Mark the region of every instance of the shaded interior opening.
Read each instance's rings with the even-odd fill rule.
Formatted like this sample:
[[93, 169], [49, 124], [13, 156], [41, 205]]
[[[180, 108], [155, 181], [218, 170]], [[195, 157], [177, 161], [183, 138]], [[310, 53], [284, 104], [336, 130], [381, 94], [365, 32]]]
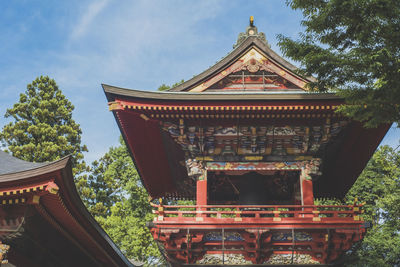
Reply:
[[276, 204], [283, 205], [294, 205], [301, 204], [300, 183], [299, 179], [300, 175], [299, 171], [236, 171], [226, 172], [220, 171], [216, 172], [210, 171], [207, 176], [208, 178], [208, 203], [216, 205], [272, 205]]

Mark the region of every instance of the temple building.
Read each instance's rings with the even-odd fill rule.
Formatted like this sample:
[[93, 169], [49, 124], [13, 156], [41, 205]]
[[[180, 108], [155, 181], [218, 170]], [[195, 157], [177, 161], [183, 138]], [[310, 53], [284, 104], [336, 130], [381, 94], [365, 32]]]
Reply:
[[[343, 198], [365, 166], [389, 128], [387, 124], [374, 129], [366, 129], [358, 122], [348, 119], [335, 111], [345, 101], [334, 93], [317, 93], [308, 91], [307, 84], [316, 79], [299, 75], [294, 66], [271, 50], [264, 33], [259, 32], [252, 19], [246, 31], [240, 34], [234, 48], [227, 56], [202, 73], [166, 92], [149, 92], [102, 85], [113, 113], [140, 175], [142, 182], [152, 199], [155, 216], [149, 227], [164, 256], [172, 266], [199, 266], [203, 264], [225, 265], [312, 264], [337, 264], [343, 254], [356, 242], [362, 239], [366, 231], [362, 215], [362, 204], [356, 202], [352, 205], [340, 206], [328, 206], [314, 205], [315, 198]], [[193, 205], [177, 205], [178, 200], [192, 200]]]
[[90, 214], [82, 202], [77, 192], [72, 174], [71, 158], [67, 157], [50, 163], [31, 163], [16, 158], [0, 150], [0, 266], [36, 267], [73, 266], [134, 266], [127, 259]]

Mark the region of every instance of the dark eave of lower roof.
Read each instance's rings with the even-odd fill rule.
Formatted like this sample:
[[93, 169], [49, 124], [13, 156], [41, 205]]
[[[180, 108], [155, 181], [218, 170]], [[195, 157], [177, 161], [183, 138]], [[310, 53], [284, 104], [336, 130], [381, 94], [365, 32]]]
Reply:
[[[90, 236], [99, 244], [102, 249], [107, 252], [107, 256], [111, 261], [115, 262], [114, 266], [133, 266], [93, 217], [84, 205], [78, 193], [74, 182], [74, 178], [72, 173], [71, 156], [67, 156], [59, 160], [39, 165], [32, 164], [27, 166], [24, 170], [6, 173], [0, 175], [0, 189], [3, 187], [18, 185], [20, 186], [30, 184], [41, 179], [48, 179], [48, 174], [52, 174], [54, 176], [56, 184], [60, 187], [60, 191], [63, 196], [67, 210], [60, 210], [60, 212], [69, 212], [87, 231]], [[8, 158], [13, 156], [2, 154], [3, 158]], [[21, 161], [15, 161], [16, 165]], [[60, 173], [62, 175], [56, 175], [56, 173]], [[57, 217], [53, 213], [52, 216]]]
[[[97, 237], [93, 236], [108, 253], [109, 257], [113, 258], [114, 261], [117, 262], [118, 266], [127, 266], [132, 267], [134, 266], [125, 256], [117, 246], [94, 218], [89, 212], [83, 203], [77, 191], [74, 181], [73, 177], [72, 172], [71, 162], [69, 160], [67, 168], [62, 169], [62, 175], [63, 183], [66, 189], [63, 193], [68, 195], [74, 207], [74, 209], [71, 206], [69, 209], [72, 214], [77, 219], [79, 215], [83, 217], [84, 221], [79, 222], [83, 225], [87, 225], [93, 228], [95, 233], [99, 235]], [[79, 210], [77, 214], [74, 214], [74, 210]], [[87, 229], [89, 233], [91, 229]], [[68, 204], [67, 200], [66, 202], [67, 206]]]
[[343, 99], [334, 93], [313, 93], [302, 91], [276, 91], [248, 92], [244, 91], [236, 92], [203, 92], [199, 93], [185, 92], [176, 92], [168, 91], [160, 92], [144, 91], [122, 88], [104, 84], [102, 84], [104, 91], [109, 102], [115, 101], [115, 98], [136, 98], [152, 100], [179, 101], [221, 101], [225, 100], [228, 101], [232, 100], [239, 101], [244, 101], [248, 100], [252, 101], [273, 100], [341, 100]]
[[[66, 167], [67, 164], [70, 159], [70, 156], [68, 156], [56, 161], [37, 164], [31, 163], [13, 158], [19, 161], [15, 161], [14, 164], [18, 164], [20, 162], [30, 164], [25, 169], [21, 170], [13, 171], [6, 173], [0, 175], [0, 183], [18, 181], [21, 183], [26, 182], [29, 178], [34, 177], [60, 170]], [[9, 157], [13, 157], [10, 154]]]
[[46, 165], [46, 163], [40, 163], [28, 162], [17, 158], [12, 156], [12, 155], [1, 150], [0, 151], [0, 175], [14, 173], [28, 170], [40, 167], [41, 166]]

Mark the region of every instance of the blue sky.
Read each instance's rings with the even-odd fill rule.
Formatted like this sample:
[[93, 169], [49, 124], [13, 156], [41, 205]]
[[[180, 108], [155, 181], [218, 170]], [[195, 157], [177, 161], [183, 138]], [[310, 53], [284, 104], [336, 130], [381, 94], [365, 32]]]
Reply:
[[[250, 15], [255, 16], [255, 23], [259, 30], [265, 32], [272, 49], [280, 53], [276, 43], [276, 34], [282, 34], [296, 38], [302, 30], [300, 25], [301, 14], [288, 8], [283, 0], [213, 0], [127, 1], [96, 0], [88, 1], [52, 1], [0, 1], [0, 35], [2, 41], [0, 47], [0, 128], [7, 122], [3, 117], [5, 110], [18, 100], [19, 94], [25, 91], [26, 85], [40, 75], [47, 75], [55, 79], [62, 91], [75, 106], [74, 118], [81, 126], [83, 133], [83, 143], [88, 146], [90, 152], [85, 155], [87, 162], [95, 160], [107, 151], [109, 147], [118, 144], [119, 131], [112, 115], [108, 110], [106, 100], [100, 84], [105, 83], [117, 86], [143, 90], [156, 90], [160, 84], [172, 84], [182, 79], [186, 80], [206, 69], [231, 51], [238, 34], [246, 29]], [[400, 130], [393, 127], [382, 143], [395, 146], [399, 144]]]

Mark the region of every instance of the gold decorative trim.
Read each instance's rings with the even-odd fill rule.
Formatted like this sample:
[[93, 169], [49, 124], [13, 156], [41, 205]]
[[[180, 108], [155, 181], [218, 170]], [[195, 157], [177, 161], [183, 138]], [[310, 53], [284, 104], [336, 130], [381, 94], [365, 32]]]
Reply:
[[109, 111], [123, 110], [123, 105], [122, 107], [121, 103], [117, 102], [109, 102]]
[[21, 204], [26, 202], [26, 199], [24, 198], [15, 198], [13, 199], [5, 199], [1, 200], [0, 205], [7, 205], [18, 204], [22, 203]]
[[39, 204], [40, 200], [40, 196], [38, 195], [33, 195], [32, 199], [32, 203], [35, 204]]

